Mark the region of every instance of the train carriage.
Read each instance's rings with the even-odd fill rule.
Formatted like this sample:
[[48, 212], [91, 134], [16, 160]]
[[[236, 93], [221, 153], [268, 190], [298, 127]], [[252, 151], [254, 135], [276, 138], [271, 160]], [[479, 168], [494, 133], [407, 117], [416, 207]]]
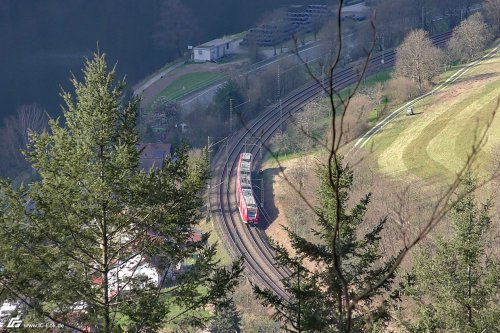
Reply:
[[259, 219], [259, 213], [253, 193], [251, 181], [251, 172], [252, 154], [248, 153], [241, 153], [238, 163], [236, 185], [236, 191], [238, 207], [243, 223], [250, 223], [257, 224]]

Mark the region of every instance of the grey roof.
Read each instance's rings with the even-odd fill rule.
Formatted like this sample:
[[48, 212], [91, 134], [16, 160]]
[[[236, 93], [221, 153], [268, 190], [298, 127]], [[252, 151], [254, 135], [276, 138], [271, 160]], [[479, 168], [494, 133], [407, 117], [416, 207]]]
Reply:
[[155, 170], [162, 168], [164, 159], [171, 156], [171, 144], [155, 143], [143, 143], [138, 146], [138, 148], [141, 152], [140, 161], [140, 166], [143, 171], [148, 171], [152, 168], [157, 169]]
[[230, 37], [225, 37], [221, 38], [215, 39], [214, 40], [207, 42], [198, 46], [195, 47], [197, 48], [209, 48], [219, 46], [238, 40], [238, 38]]

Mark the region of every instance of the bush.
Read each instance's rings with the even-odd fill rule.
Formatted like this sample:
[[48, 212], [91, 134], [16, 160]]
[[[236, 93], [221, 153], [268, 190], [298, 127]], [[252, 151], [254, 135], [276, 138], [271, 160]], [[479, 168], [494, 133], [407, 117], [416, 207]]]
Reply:
[[419, 88], [415, 82], [407, 78], [403, 77], [392, 77], [387, 83], [386, 88], [386, 92], [389, 96], [391, 100], [397, 103], [401, 103], [406, 101], [419, 95]]
[[345, 113], [343, 133], [343, 143], [347, 144], [349, 142], [363, 134], [367, 131], [368, 127], [369, 114], [371, 110], [374, 106], [369, 97], [365, 95], [361, 94], [357, 94], [352, 98], [346, 113]]

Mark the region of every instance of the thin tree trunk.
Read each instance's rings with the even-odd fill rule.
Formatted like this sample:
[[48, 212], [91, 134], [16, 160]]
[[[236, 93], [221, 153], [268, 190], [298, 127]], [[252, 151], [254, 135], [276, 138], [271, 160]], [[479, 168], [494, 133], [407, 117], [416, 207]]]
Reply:
[[471, 275], [471, 268], [470, 263], [467, 268], [468, 272], [468, 299], [467, 303], [468, 319], [469, 326], [472, 326], [473, 322], [472, 315], [472, 307], [470, 303], [472, 295]]
[[301, 305], [300, 286], [300, 264], [298, 264], [297, 267], [297, 285], [299, 297], [298, 298], [298, 321], [297, 319], [298, 327], [298, 333], [300, 333], [302, 332], [301, 327]]
[[[103, 259], [104, 265], [103, 289], [104, 307], [105, 327], [104, 332], [109, 333], [111, 332], [110, 312], [109, 305], [110, 307], [109, 300], [109, 285], [108, 274], [109, 270], [108, 261], [108, 246], [109, 246], [106, 232], [107, 226], [106, 216], [103, 216], [103, 230], [102, 234], [103, 240]], [[105, 213], [105, 206], [103, 206], [103, 213]]]
[[[110, 315], [109, 292], [110, 288], [108, 275], [109, 271], [109, 243], [107, 231], [107, 206], [106, 202], [102, 202], [101, 212], [102, 214], [102, 228], [101, 232], [102, 242], [101, 249], [102, 247], [103, 273], [103, 281], [102, 288], [104, 308], [104, 333], [111, 333], [111, 320]], [[99, 156], [101, 167], [100, 173], [100, 177], [104, 182], [104, 148], [105, 147], [101, 146]]]
[[[467, 302], [468, 320], [469, 326], [472, 326], [473, 322], [472, 313], [472, 307], [471, 303], [472, 293], [471, 269], [471, 263], [470, 265], [471, 258], [467, 258], [468, 265], [467, 269], [468, 277], [467, 275], [468, 291], [468, 298]], [[470, 213], [469, 216], [469, 228], [468, 237], [470, 241], [470, 237], [472, 230], [472, 217]]]
[[175, 46], [176, 44], [176, 49], [179, 57], [182, 57], [183, 55], [183, 53], [180, 46], [180, 41], [176, 41]]

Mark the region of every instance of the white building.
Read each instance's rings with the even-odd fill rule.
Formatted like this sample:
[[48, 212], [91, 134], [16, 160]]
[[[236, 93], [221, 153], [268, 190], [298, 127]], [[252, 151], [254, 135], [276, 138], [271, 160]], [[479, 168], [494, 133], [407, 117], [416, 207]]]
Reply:
[[110, 290], [111, 294], [114, 294], [120, 290], [130, 290], [131, 288], [130, 279], [137, 277], [144, 277], [144, 283], [148, 283], [158, 287], [160, 278], [156, 268], [145, 260], [141, 255], [135, 255], [134, 257], [118, 265], [109, 272], [109, 282], [111, 286]]
[[0, 327], [2, 327], [3, 322], [6, 318], [10, 318], [12, 314], [16, 311], [19, 305], [19, 303], [7, 300], [2, 303], [0, 307]]
[[215, 61], [234, 52], [238, 46], [239, 39], [229, 37], [227, 38], [221, 38], [213, 40], [193, 48], [193, 60], [196, 62]]

